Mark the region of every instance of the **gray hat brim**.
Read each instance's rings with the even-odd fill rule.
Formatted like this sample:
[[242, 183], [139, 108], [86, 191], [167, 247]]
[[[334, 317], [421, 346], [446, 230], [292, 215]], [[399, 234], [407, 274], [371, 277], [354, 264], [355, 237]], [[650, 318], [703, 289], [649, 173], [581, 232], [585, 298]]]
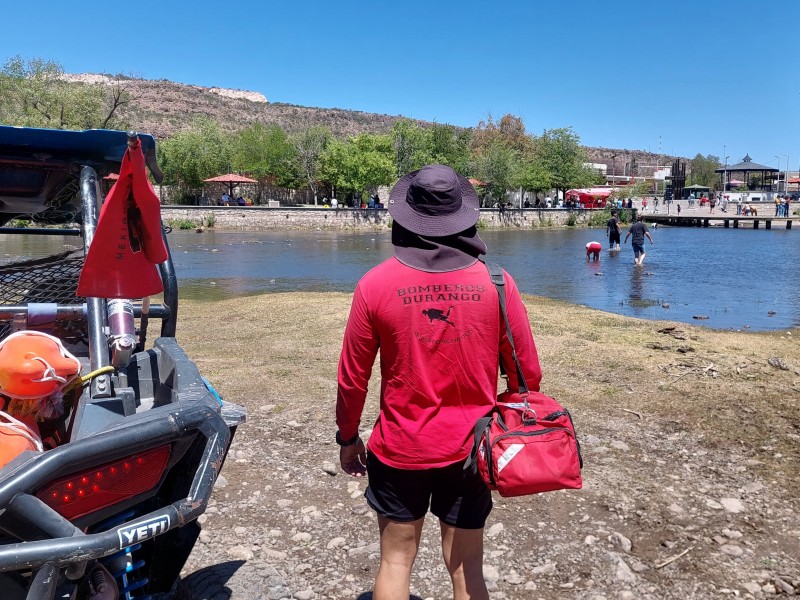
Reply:
[[443, 215], [427, 215], [414, 210], [413, 206], [407, 202], [407, 193], [412, 181], [419, 170], [407, 174], [398, 181], [390, 192], [388, 210], [393, 219], [410, 231], [417, 234], [434, 237], [450, 236], [461, 232], [475, 225], [478, 221], [480, 201], [474, 188], [466, 177], [457, 174], [461, 189], [461, 206], [457, 211]]

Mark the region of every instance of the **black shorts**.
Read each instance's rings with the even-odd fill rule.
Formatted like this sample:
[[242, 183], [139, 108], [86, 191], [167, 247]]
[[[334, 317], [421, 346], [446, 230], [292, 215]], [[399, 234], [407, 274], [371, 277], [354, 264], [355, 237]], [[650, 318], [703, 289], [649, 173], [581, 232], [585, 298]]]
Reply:
[[492, 508], [491, 493], [475, 470], [463, 471], [464, 460], [445, 467], [420, 470], [406, 470], [394, 468], [384, 464], [372, 453], [368, 453], [367, 459], [368, 487], [365, 493], [368, 503], [378, 514], [390, 520], [400, 522], [411, 522], [424, 517], [428, 509], [445, 524], [464, 529], [482, 529]]
[[619, 244], [621, 239], [620, 237], [620, 233], [618, 232], [614, 232], [612, 231], [609, 236], [609, 243], [612, 244], [616, 243]]

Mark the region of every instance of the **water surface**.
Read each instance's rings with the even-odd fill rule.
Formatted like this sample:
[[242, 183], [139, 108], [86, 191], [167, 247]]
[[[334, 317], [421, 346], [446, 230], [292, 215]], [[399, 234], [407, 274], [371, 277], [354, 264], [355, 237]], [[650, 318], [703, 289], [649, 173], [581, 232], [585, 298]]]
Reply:
[[[502, 264], [512, 275], [523, 292], [569, 301], [606, 311], [648, 319], [668, 319], [717, 328], [772, 330], [800, 326], [800, 232], [792, 230], [661, 228], [651, 230], [656, 246], [645, 243], [647, 257], [644, 266], [634, 267], [630, 242], [617, 253], [603, 252], [599, 262], [585, 261], [585, 243], [595, 240], [605, 243], [604, 229], [503, 231], [481, 231], [490, 251], [487, 259]], [[209, 230], [202, 233], [176, 231], [168, 235], [182, 298], [217, 299], [280, 291], [352, 291], [361, 275], [393, 253], [389, 233], [301, 232], [220, 232]], [[25, 236], [0, 236], [5, 262], [16, 256], [35, 256], [60, 251], [63, 244], [76, 245], [80, 239], [53, 237], [34, 240]]]

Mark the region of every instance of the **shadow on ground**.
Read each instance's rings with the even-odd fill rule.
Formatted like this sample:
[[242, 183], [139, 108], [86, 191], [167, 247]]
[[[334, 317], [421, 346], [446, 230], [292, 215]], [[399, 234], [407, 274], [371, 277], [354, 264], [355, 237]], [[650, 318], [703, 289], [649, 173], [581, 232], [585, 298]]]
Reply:
[[[370, 592], [365, 592], [359, 595], [356, 599], [357, 600], [372, 600], [373, 596], [373, 594], [370, 590]], [[419, 597], [414, 595], [410, 595], [408, 600], [423, 600]]]
[[210, 566], [195, 572], [180, 581], [175, 600], [228, 600], [232, 598], [233, 592], [226, 584], [246, 562], [242, 560], [236, 560]]

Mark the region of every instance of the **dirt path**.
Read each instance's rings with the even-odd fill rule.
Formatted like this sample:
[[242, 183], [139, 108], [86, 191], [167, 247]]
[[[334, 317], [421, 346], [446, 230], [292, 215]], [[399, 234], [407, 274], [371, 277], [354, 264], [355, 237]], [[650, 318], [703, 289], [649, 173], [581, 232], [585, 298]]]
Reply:
[[[572, 409], [585, 455], [584, 489], [515, 499], [495, 498], [495, 508], [486, 527], [485, 571], [493, 599], [584, 598], [672, 599], [737, 597], [763, 598], [800, 592], [800, 501], [796, 498], [800, 433], [800, 352], [791, 335], [713, 332], [682, 325], [638, 321], [580, 308], [563, 315], [563, 305], [539, 299], [527, 300], [543, 366], [544, 389]], [[349, 478], [334, 466], [339, 452], [333, 441], [336, 361], [349, 299], [341, 294], [311, 294], [300, 300], [290, 295], [259, 298], [241, 311], [232, 303], [190, 305], [199, 320], [224, 311], [230, 320], [220, 331], [179, 331], [190, 353], [229, 400], [247, 405], [250, 420], [240, 430], [203, 522], [203, 532], [186, 569], [187, 580], [210, 585], [219, 574], [227, 582], [216, 597], [234, 600], [296, 598], [300, 600], [369, 597], [378, 558], [376, 519], [363, 500], [365, 482]], [[438, 524], [428, 519], [412, 581], [412, 592], [420, 598], [451, 598], [449, 580], [440, 558]], [[234, 341], [224, 356], [210, 357], [248, 313], [265, 315]], [[583, 341], [582, 359], [564, 351]], [[374, 398], [363, 422], [374, 419]]]

